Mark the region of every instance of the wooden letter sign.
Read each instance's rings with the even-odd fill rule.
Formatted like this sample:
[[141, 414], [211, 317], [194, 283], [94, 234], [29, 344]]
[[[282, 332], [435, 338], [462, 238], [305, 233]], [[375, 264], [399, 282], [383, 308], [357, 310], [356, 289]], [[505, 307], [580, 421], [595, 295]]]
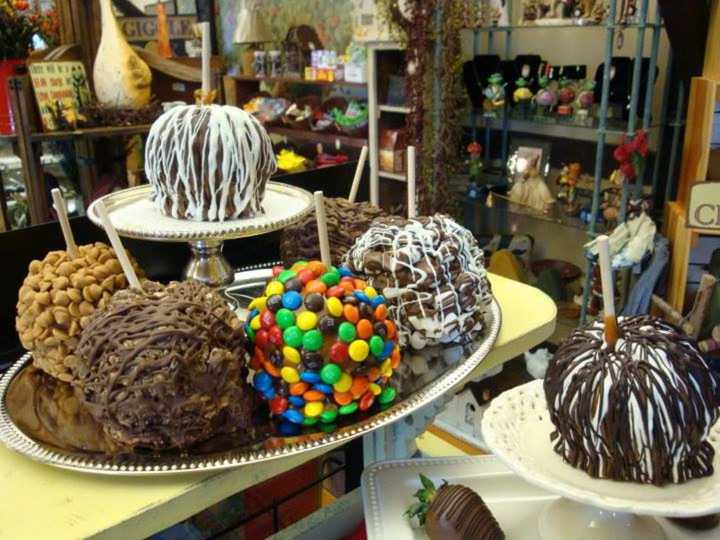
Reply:
[[697, 182], [691, 188], [688, 206], [687, 227], [695, 229], [709, 229], [720, 230], [720, 182], [711, 182]]

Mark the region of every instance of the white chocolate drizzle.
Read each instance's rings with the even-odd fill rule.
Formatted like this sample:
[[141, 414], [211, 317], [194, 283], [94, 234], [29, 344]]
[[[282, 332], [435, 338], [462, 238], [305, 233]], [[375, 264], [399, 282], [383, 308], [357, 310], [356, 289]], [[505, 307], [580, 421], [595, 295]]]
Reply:
[[677, 483], [712, 474], [713, 450], [707, 440], [710, 430], [720, 415], [720, 382], [709, 368], [693, 343], [675, 328], [661, 320], [640, 316], [619, 319], [620, 337], [612, 350], [604, 340], [604, 324], [597, 322], [575, 331], [558, 350], [549, 366], [545, 381], [545, 391], [551, 418], [557, 430], [553, 434], [555, 450], [570, 463], [595, 477], [654, 484]]
[[370, 284], [381, 292], [388, 301], [390, 316], [397, 323], [401, 345], [421, 349], [425, 346], [452, 343], [467, 343], [477, 338], [484, 328], [484, 313], [491, 300], [490, 290], [485, 270], [483, 253], [471, 233], [447, 216], [437, 215], [407, 220], [400, 218], [377, 218], [365, 234], [358, 238], [345, 259], [352, 270], [366, 276]]
[[175, 218], [199, 221], [221, 221], [243, 217], [251, 217], [262, 213], [262, 201], [267, 181], [276, 170], [276, 163], [270, 138], [262, 125], [251, 115], [236, 107], [216, 105], [190, 105], [172, 108], [159, 117], [151, 127], [145, 150], [145, 170], [149, 181], [154, 188], [154, 202], [160, 211]]

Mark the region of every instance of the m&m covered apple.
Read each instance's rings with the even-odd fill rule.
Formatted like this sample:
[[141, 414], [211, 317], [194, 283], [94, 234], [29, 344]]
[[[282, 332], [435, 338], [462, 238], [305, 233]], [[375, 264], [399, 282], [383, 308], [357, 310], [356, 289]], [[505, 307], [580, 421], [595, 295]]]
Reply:
[[396, 326], [389, 318], [385, 299], [363, 281], [355, 277], [345, 268], [328, 267], [320, 261], [299, 261], [289, 268], [277, 267], [273, 269], [273, 278], [266, 286], [264, 294], [251, 302], [246, 331], [252, 351], [250, 366], [254, 369], [253, 386], [268, 403], [271, 414], [280, 420], [280, 433], [290, 435], [298, 432], [301, 426], [319, 425], [326, 427], [334, 425], [339, 417], [370, 409], [375, 402], [385, 406], [395, 399], [396, 391], [390, 384], [391, 378], [401, 359]]

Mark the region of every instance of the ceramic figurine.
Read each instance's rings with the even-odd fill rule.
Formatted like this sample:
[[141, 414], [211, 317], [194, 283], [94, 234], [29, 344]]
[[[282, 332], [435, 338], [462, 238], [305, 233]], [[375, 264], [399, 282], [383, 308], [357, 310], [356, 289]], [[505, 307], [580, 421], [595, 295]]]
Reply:
[[550, 83], [550, 79], [546, 76], [540, 77], [539, 84], [540, 88], [533, 99], [537, 108], [539, 114], [542, 116], [548, 115], [557, 102], [557, 95]]
[[548, 212], [555, 201], [550, 190], [542, 177], [539, 173], [537, 167], [537, 160], [533, 160], [527, 167], [520, 178], [514, 183], [507, 196], [511, 202], [523, 205], [544, 213]]
[[560, 116], [567, 116], [571, 115], [573, 110], [572, 105], [576, 95], [574, 86], [572, 81], [566, 78], [562, 78], [560, 81], [560, 85], [558, 95], [558, 101], [557, 114]]
[[147, 65], [129, 45], [119, 26], [112, 9], [111, 0], [100, 0], [101, 18], [101, 38], [94, 64], [93, 73], [95, 92], [98, 102], [106, 106], [122, 108], [139, 108], [149, 104], [151, 96], [150, 89], [152, 77], [151, 71]]
[[532, 91], [527, 87], [528, 83], [524, 77], [520, 77], [515, 81], [516, 88], [513, 94], [513, 100], [515, 104], [515, 110], [521, 114], [519, 116], [526, 117], [529, 111], [531, 102], [533, 97]]
[[579, 123], [586, 124], [590, 116], [590, 112], [593, 106], [595, 97], [594, 94], [595, 81], [591, 80], [586, 80], [578, 93], [574, 103], [574, 110], [575, 116]]
[[576, 199], [576, 189], [580, 179], [581, 173], [581, 164], [576, 162], [564, 166], [556, 182], [562, 187], [558, 195], [558, 199], [564, 201], [564, 209], [567, 214], [572, 215], [577, 215], [580, 210], [580, 206]]
[[505, 85], [503, 77], [500, 73], [493, 73], [488, 80], [488, 84], [483, 92], [485, 96], [483, 107], [486, 116], [496, 116], [497, 110], [502, 108], [505, 104]]

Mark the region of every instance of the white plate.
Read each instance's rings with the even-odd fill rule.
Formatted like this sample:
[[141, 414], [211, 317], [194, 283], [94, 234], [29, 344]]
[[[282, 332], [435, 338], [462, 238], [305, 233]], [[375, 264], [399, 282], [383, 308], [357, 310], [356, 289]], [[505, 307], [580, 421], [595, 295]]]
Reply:
[[[406, 508], [416, 501], [412, 495], [420, 486], [419, 473], [425, 474], [439, 486], [443, 480], [468, 486], [480, 495], [498, 521], [506, 536], [506, 540], [539, 540], [538, 518], [543, 509], [559, 497], [516, 476], [500, 461], [493, 456], [422, 459], [391, 461], [374, 464], [365, 470], [362, 477], [362, 491], [368, 540], [416, 540], [428, 538], [423, 529], [411, 524], [403, 515]], [[720, 535], [720, 529], [698, 532], [683, 530], [661, 517], [658, 521], [670, 540], [717, 540]]]
[[[146, 184], [111, 193], [99, 199], [104, 202], [111, 221], [121, 236], [140, 239], [175, 242], [205, 239], [227, 239], [247, 237], [267, 233], [281, 229], [299, 220], [312, 210], [314, 202], [311, 194], [305, 190], [298, 187], [276, 182], [268, 182], [262, 204], [265, 214], [256, 217], [213, 222], [177, 219], [163, 214], [157, 209], [152, 201], [152, 186]], [[97, 200], [90, 205], [87, 213], [90, 220], [98, 226], [102, 226], [97, 210]]]
[[671, 517], [687, 517], [700, 516], [720, 511], [720, 421], [714, 426], [708, 439], [715, 448], [714, 466], [715, 474], [709, 477], [692, 480], [682, 484], [676, 484], [660, 487], [635, 483], [595, 479], [584, 472], [569, 465], [553, 450], [550, 435], [554, 428], [549, 418], [542, 380], [537, 380], [506, 391], [492, 401], [490, 406], [483, 416], [482, 432], [486, 442], [493, 452], [516, 473], [536, 485], [578, 502], [611, 511]]

